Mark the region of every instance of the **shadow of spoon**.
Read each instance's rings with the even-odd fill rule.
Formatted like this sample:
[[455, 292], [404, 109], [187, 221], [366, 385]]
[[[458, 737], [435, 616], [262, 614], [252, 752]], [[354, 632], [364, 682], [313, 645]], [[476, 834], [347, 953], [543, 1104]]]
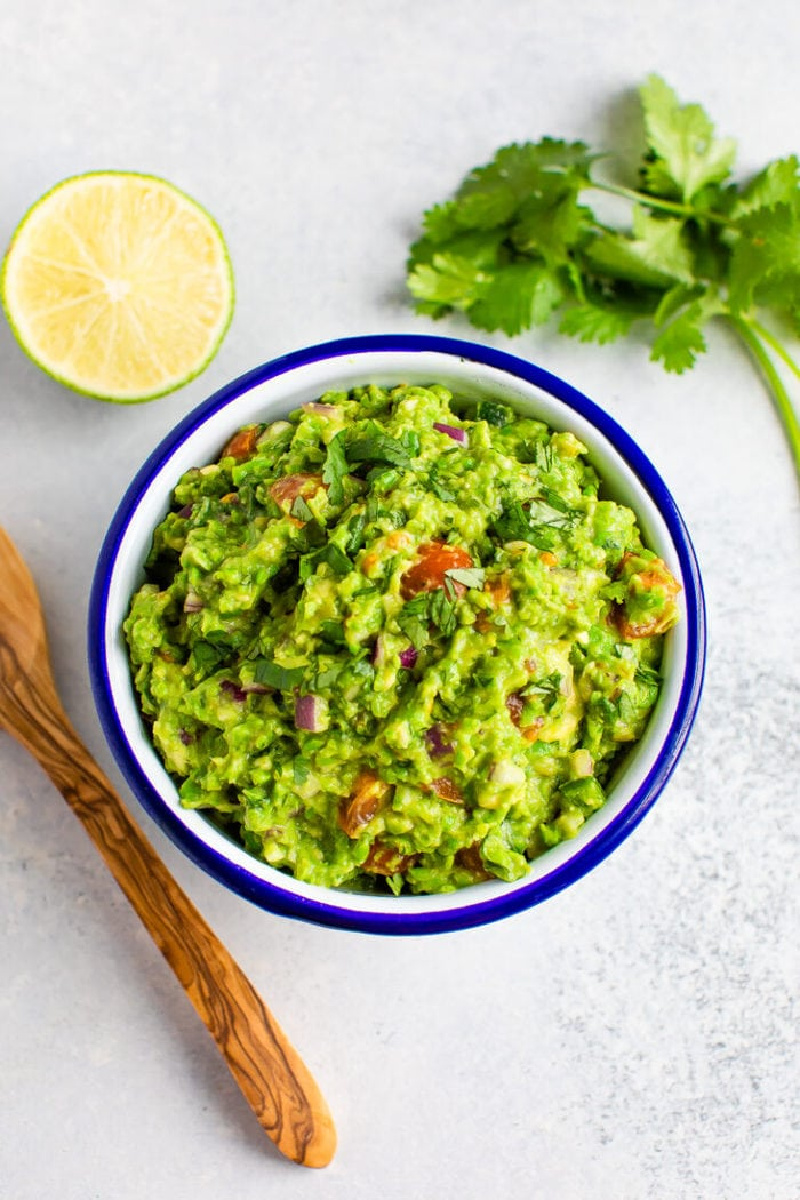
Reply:
[[337, 1145], [334, 1124], [316, 1083], [243, 972], [168, 871], [74, 731], [65, 714], [52, 677], [44, 620], [37, 590], [28, 569], [7, 534], [0, 527], [0, 726], [18, 740], [38, 761], [85, 828], [118, 883], [166, 959], [211, 1034], [259, 1123], [281, 1152], [296, 1163], [310, 1167], [326, 1167]]

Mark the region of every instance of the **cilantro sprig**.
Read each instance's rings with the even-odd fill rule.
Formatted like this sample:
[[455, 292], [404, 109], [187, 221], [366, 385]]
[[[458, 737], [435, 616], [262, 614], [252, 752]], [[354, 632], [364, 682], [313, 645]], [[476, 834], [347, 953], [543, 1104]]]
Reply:
[[[411, 246], [407, 281], [418, 311], [436, 318], [460, 310], [477, 328], [514, 335], [559, 315], [559, 331], [585, 342], [609, 343], [629, 333], [633, 326], [650, 325], [652, 359], [676, 374], [690, 369], [707, 348], [706, 329], [710, 321], [721, 318], [736, 332], [767, 379], [800, 476], [800, 425], [780, 371], [785, 368], [800, 380], [800, 369], [774, 328], [800, 334], [800, 163], [795, 155], [771, 162], [745, 184], [731, 180], [736, 148], [733, 138], [717, 138], [710, 118], [698, 104], [681, 104], [672, 89], [657, 75], [650, 75], [640, 90], [646, 149], [640, 166], [638, 190], [620, 186], [596, 175], [597, 163], [609, 159], [582, 143], [549, 138], [502, 147], [491, 162], [470, 172], [451, 199], [425, 212], [422, 236]], [[621, 229], [604, 221], [588, 202], [592, 193], [611, 193], [630, 204], [629, 223]], [[765, 326], [762, 315], [770, 315], [772, 328]]]
[[523, 698], [531, 700], [540, 700], [545, 711], [550, 713], [562, 694], [563, 675], [556, 671], [525, 686], [520, 693]]
[[327, 445], [325, 461], [322, 472], [322, 480], [327, 485], [329, 502], [340, 506], [344, 500], [344, 478], [352, 470], [363, 466], [409, 468], [412, 459], [418, 455], [420, 446], [418, 435], [412, 431], [405, 432], [399, 440], [388, 435], [374, 422], [369, 422], [365, 427], [351, 432], [341, 431], [335, 435]]
[[504, 542], [515, 541], [527, 542], [542, 551], [551, 551], [556, 547], [559, 537], [572, 530], [581, 517], [580, 511], [572, 508], [552, 489], [543, 486], [540, 496], [524, 503], [518, 500], [506, 499], [501, 512], [492, 525], [492, 532]]
[[405, 603], [397, 618], [399, 626], [417, 649], [425, 645], [428, 638], [428, 629], [431, 624], [445, 637], [451, 637], [456, 628], [456, 608], [459, 595], [456, 584], [469, 588], [481, 589], [485, 581], [485, 569], [478, 567], [465, 568], [450, 568], [445, 571], [442, 585], [430, 591], [420, 593]]

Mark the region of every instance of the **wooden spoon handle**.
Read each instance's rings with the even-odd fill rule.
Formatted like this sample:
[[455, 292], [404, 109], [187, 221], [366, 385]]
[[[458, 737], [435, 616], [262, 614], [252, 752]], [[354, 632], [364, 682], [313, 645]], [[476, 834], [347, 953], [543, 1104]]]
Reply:
[[332, 1158], [336, 1143], [335, 1129], [326, 1104], [311, 1075], [244, 973], [170, 874], [126, 810], [120, 798], [80, 740], [44, 680], [43, 695], [37, 687], [14, 690], [10, 721], [8, 690], [4, 698], [5, 726], [32, 752], [85, 827], [114, 876], [178, 978], [221, 1051], [235, 1079], [268, 1136], [288, 1158], [307, 1167], [324, 1167]]

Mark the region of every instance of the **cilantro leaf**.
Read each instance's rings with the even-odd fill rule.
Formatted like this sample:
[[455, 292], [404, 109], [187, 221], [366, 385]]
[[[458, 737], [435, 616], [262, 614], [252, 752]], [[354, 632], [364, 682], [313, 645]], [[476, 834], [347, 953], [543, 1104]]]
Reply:
[[524, 253], [540, 255], [553, 267], [568, 262], [573, 248], [584, 240], [596, 224], [590, 209], [578, 202], [578, 191], [574, 180], [566, 184], [559, 180], [555, 186], [545, 187], [532, 196], [521, 206], [512, 234], [513, 245]]
[[545, 266], [536, 263], [516, 262], [500, 268], [484, 289], [480, 298], [472, 304], [470, 315], [472, 321], [477, 327], [492, 331], [500, 329], [511, 337], [532, 325], [544, 324], [561, 302], [563, 293], [558, 277]]
[[446, 241], [459, 232], [460, 228], [456, 219], [456, 205], [452, 202], [444, 204], [437, 204], [425, 212], [423, 219], [423, 226], [425, 237], [430, 243], [438, 243]]
[[672, 293], [667, 293], [654, 319], [656, 324], [662, 328], [652, 344], [651, 357], [652, 361], [660, 361], [668, 372], [680, 373], [694, 366], [698, 355], [706, 351], [707, 347], [703, 331], [704, 325], [723, 308], [714, 289], [698, 294], [697, 290], [674, 289]]
[[400, 436], [399, 441], [408, 456], [412, 458], [419, 456], [421, 446], [419, 434], [413, 430], [404, 430]]
[[693, 277], [691, 255], [684, 238], [682, 221], [671, 217], [654, 217], [645, 212], [642, 206], [636, 205], [633, 210], [632, 223], [632, 237], [619, 233], [603, 233], [587, 248], [587, 257], [594, 268], [612, 276], [647, 286], [662, 286], [676, 280], [691, 281]]
[[351, 518], [348, 525], [348, 530], [349, 536], [346, 548], [346, 552], [351, 556], [355, 555], [360, 548], [363, 540], [363, 536], [367, 523], [367, 519], [366, 512], [361, 511]]
[[353, 568], [353, 562], [340, 547], [330, 542], [318, 549], [301, 557], [299, 575], [301, 583], [306, 581], [315, 573], [320, 564], [326, 563], [335, 574], [343, 576], [348, 574]]
[[797, 205], [800, 188], [800, 180], [798, 176], [799, 163], [796, 155], [792, 155], [787, 158], [775, 160], [769, 164], [750, 181], [737, 197], [732, 213], [736, 217], [743, 216], [760, 208], [773, 208], [779, 204]]
[[434, 254], [430, 263], [420, 262], [412, 270], [408, 279], [409, 290], [417, 300], [443, 308], [466, 309], [478, 299], [491, 281], [492, 276], [465, 257], [447, 253], [441, 252]]
[[343, 576], [349, 574], [353, 569], [353, 564], [349, 557], [335, 544], [331, 542], [326, 548], [325, 556], [325, 560], [335, 573]]
[[696, 302], [689, 306], [677, 317], [665, 326], [655, 339], [651, 351], [651, 360], [661, 361], [667, 371], [681, 373], [694, 365], [698, 354], [708, 349], [702, 332], [703, 312], [701, 305]]
[[559, 493], [546, 486], [542, 486], [541, 491], [542, 498], [549, 507], [559, 513], [568, 515], [571, 511], [569, 505]]
[[512, 422], [514, 418], [514, 412], [510, 407], [491, 400], [482, 400], [477, 403], [476, 419], [485, 421], [490, 425], [500, 428]]
[[542, 497], [523, 503], [518, 500], [506, 500], [499, 516], [494, 521], [490, 532], [502, 542], [521, 541], [527, 542], [540, 550], [552, 550], [558, 543], [560, 536], [571, 529], [581, 516], [580, 511], [572, 509], [549, 488], [542, 488]]
[[322, 640], [332, 645], [346, 645], [343, 622], [330, 619], [320, 621], [319, 634]]
[[400, 628], [410, 640], [415, 649], [420, 649], [429, 642], [428, 625], [430, 614], [430, 593], [421, 593], [406, 603], [397, 615], [397, 621]]
[[254, 662], [256, 682], [279, 691], [291, 691], [302, 682], [305, 667], [287, 668], [263, 657], [259, 657]]
[[573, 305], [563, 313], [559, 325], [559, 332], [576, 338], [583, 343], [596, 342], [600, 344], [608, 344], [629, 333], [635, 314], [611, 308], [589, 303]]
[[347, 473], [347, 465], [344, 450], [344, 432], [340, 430], [327, 445], [326, 459], [322, 473], [322, 482], [328, 485], [328, 499], [332, 505], [341, 505], [344, 500], [343, 478]]
[[191, 656], [191, 664], [195, 673], [201, 672], [206, 673], [212, 673], [225, 657], [224, 651], [208, 641], [198, 641], [193, 645]]
[[746, 310], [769, 285], [790, 277], [796, 280], [800, 273], [800, 206], [781, 203], [770, 209], [762, 208], [745, 216], [739, 226], [741, 234], [733, 249], [730, 268], [729, 292], [731, 305], [735, 312]]
[[334, 666], [317, 672], [314, 679], [314, 690], [319, 693], [335, 684], [344, 667], [341, 663]]
[[450, 215], [464, 228], [490, 229], [509, 221], [522, 201], [539, 188], [548, 174], [570, 175], [587, 181], [592, 161], [595, 157], [583, 142], [571, 143], [545, 137], [538, 143], [512, 144], [501, 148], [490, 163], [474, 169], [466, 178], [457, 193]]
[[640, 90], [647, 141], [654, 156], [652, 164], [645, 168], [645, 179], [648, 189], [660, 194], [669, 190], [671, 184], [681, 198], [689, 201], [707, 184], [725, 180], [731, 172], [737, 146], [732, 138], [714, 139], [714, 125], [698, 104], [681, 105], [674, 91], [657, 75], [651, 74]]
[[431, 490], [437, 498], [445, 502], [453, 502], [456, 498], [456, 493], [442, 482], [440, 476], [440, 464], [435, 461], [431, 464], [428, 483]]
[[456, 626], [456, 601], [454, 596], [447, 594], [448, 590], [446, 586], [427, 594], [430, 598], [429, 611], [431, 620], [444, 636], [448, 637], [452, 635]]
[[560, 697], [563, 677], [559, 672], [555, 671], [550, 674], [528, 684], [521, 690], [520, 695], [527, 699], [541, 699], [545, 712], [550, 712]]
[[409, 451], [402, 442], [383, 432], [377, 424], [371, 422], [363, 432], [347, 440], [345, 446], [346, 463], [353, 465], [364, 463], [374, 463], [406, 468], [410, 465]]
[[315, 519], [309, 520], [293, 534], [293, 541], [301, 554], [306, 552], [325, 545], [327, 539], [326, 529]]
[[304, 522], [310, 521], [314, 519], [314, 514], [303, 497], [298, 495], [292, 504], [291, 513], [295, 518]]
[[435, 256], [444, 252], [457, 259], [467, 260], [476, 267], [491, 272], [498, 264], [502, 244], [506, 235], [504, 229], [484, 231], [463, 231], [456, 226], [452, 234], [439, 240], [427, 235], [418, 239], [410, 248], [408, 265], [410, 270], [421, 264], [432, 264]]
[[[429, 592], [420, 593], [405, 604], [398, 614], [397, 621], [399, 626], [417, 650], [428, 644], [430, 639], [429, 628], [431, 624], [441, 632], [443, 636], [450, 637], [455, 630], [456, 624], [457, 595], [453, 585], [455, 581], [445, 578], [444, 586]], [[446, 576], [452, 573], [447, 571]]]
[[450, 568], [445, 571], [445, 578], [468, 588], [482, 588], [485, 581], [485, 569], [472, 567], [473, 568]]
[[530, 528], [530, 523], [527, 515], [521, 503], [517, 499], [505, 503], [500, 514], [493, 522], [492, 531], [501, 542], [521, 541], [527, 541]]

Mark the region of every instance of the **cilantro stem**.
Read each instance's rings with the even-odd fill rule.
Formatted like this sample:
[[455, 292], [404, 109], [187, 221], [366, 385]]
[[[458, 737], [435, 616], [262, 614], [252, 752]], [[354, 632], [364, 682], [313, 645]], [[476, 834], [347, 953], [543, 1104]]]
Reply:
[[750, 318], [749, 323], [751, 327], [762, 340], [768, 343], [797, 378], [800, 379], [800, 366], [797, 365], [777, 338], [759, 322], [754, 319]]
[[777, 340], [757, 323], [748, 319], [728, 314], [727, 319], [750, 351], [761, 369], [771, 389], [775, 405], [787, 436], [798, 477], [800, 477], [800, 423], [791, 400], [771, 358], [759, 336], [768, 342], [784, 362], [800, 377], [800, 371]]
[[649, 207], [665, 211], [684, 218], [691, 218], [707, 220], [725, 226], [734, 227], [734, 223], [726, 217], [712, 211], [698, 209], [692, 206], [660, 198], [617, 185], [592, 181], [589, 188], [612, 194]]

